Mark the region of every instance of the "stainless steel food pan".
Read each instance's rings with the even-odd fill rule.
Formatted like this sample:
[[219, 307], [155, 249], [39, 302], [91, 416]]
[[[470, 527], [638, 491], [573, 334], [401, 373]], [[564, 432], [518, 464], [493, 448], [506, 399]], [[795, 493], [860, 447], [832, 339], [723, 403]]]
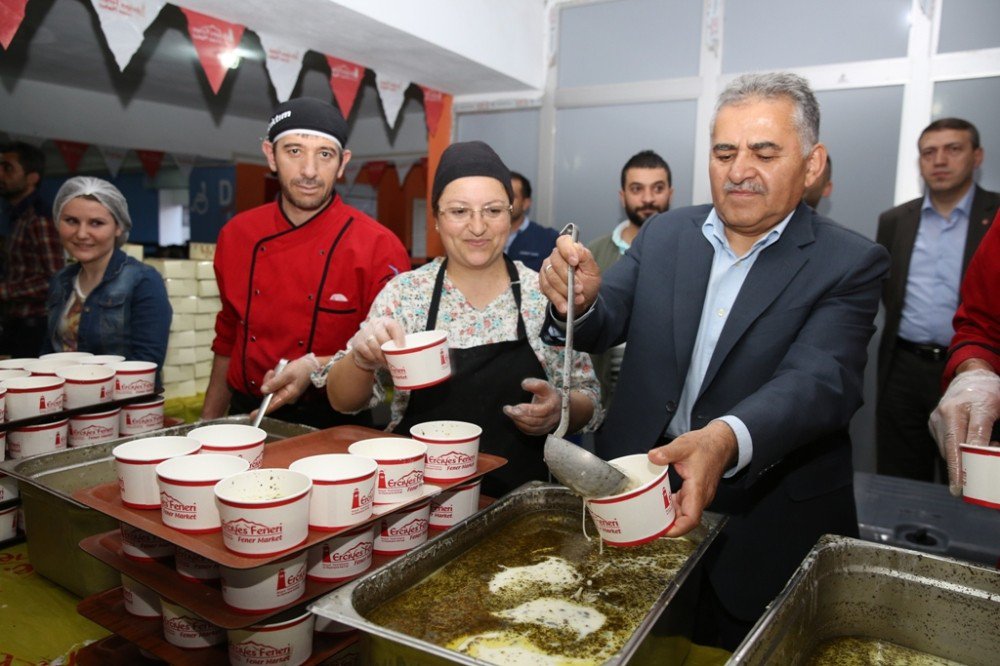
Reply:
[[[375, 624], [365, 617], [370, 610], [419, 582], [508, 522], [527, 513], [546, 511], [568, 512], [578, 520], [581, 514], [581, 500], [563, 487], [531, 481], [447, 532], [367, 575], [342, 587], [314, 603], [310, 609], [320, 615], [365, 631], [366, 662], [377, 665], [404, 663], [408, 666], [446, 663], [481, 664], [485, 662]], [[678, 651], [684, 652], [690, 644], [685, 637], [690, 635], [700, 569], [699, 560], [724, 523], [723, 516], [705, 513], [701, 526], [689, 536], [699, 545], [672, 582], [664, 589], [623, 648], [607, 664], [675, 662]], [[683, 661], [684, 654], [680, 654], [676, 662]]]
[[842, 636], [874, 639], [971, 666], [997, 663], [1000, 644], [1000, 571], [957, 560], [844, 537], [823, 536], [732, 657], [730, 664], [804, 664], [820, 644]]

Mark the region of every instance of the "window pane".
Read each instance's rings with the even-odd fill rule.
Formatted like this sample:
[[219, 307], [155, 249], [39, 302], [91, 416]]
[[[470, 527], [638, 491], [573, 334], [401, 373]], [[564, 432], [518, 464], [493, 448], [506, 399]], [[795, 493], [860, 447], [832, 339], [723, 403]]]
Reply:
[[943, 4], [938, 49], [940, 53], [986, 48], [1000, 47], [1000, 33], [997, 29], [1000, 24], [1000, 4], [994, 0], [945, 0]]
[[520, 172], [535, 186], [537, 181], [538, 159], [539, 109], [461, 114], [457, 116], [456, 141], [481, 140], [490, 145], [497, 153], [509, 169]]
[[963, 118], [976, 125], [980, 135], [980, 141], [985, 153], [984, 161], [977, 174], [977, 181], [982, 187], [994, 191], [1000, 191], [1000, 126], [997, 122], [997, 110], [1000, 106], [1000, 77], [956, 81], [940, 82], [935, 85], [933, 107], [933, 118], [954, 116]]

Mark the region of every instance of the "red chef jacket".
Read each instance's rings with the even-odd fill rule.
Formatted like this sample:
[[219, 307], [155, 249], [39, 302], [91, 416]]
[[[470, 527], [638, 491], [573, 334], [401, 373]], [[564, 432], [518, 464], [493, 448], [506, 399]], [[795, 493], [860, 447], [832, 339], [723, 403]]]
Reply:
[[384, 226], [343, 201], [337, 193], [329, 205], [299, 227], [292, 225], [276, 201], [240, 214], [222, 226], [213, 262], [223, 306], [217, 317], [212, 352], [230, 358], [227, 382], [233, 390], [260, 398], [263, 375], [283, 357], [292, 360], [311, 352], [324, 357], [343, 349], [366, 316], [374, 297], [393, 276], [410, 268], [409, 256], [399, 239]]

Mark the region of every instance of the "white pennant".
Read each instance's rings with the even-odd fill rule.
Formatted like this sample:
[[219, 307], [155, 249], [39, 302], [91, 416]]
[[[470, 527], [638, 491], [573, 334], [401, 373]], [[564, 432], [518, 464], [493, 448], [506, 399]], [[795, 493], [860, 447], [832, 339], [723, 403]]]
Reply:
[[117, 177], [121, 167], [130, 149], [113, 146], [98, 145], [97, 147], [102, 155], [109, 172], [113, 179]]
[[266, 66], [279, 103], [287, 101], [290, 97], [300, 74], [305, 50], [301, 48], [279, 40], [268, 34], [257, 31], [263, 49], [266, 57]]
[[119, 69], [123, 71], [144, 40], [144, 32], [158, 15], [165, 3], [161, 0], [91, 0], [98, 17], [108, 45], [114, 56]]
[[170, 153], [175, 162], [185, 181], [189, 179], [197, 158], [197, 156], [193, 154], [179, 153]]
[[404, 101], [405, 92], [409, 85], [409, 81], [385, 76], [376, 72], [376, 85], [382, 104], [386, 120], [392, 130], [395, 126]]

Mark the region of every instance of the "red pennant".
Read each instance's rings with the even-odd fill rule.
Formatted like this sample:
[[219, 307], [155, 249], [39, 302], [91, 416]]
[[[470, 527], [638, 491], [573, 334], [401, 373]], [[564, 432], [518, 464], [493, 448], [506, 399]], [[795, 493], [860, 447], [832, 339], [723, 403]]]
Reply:
[[66, 165], [70, 172], [75, 173], [84, 154], [88, 150], [89, 144], [72, 141], [55, 139], [53, 141], [63, 158]]
[[235, 52], [241, 40], [245, 27], [241, 25], [220, 20], [185, 8], [181, 8], [188, 20], [188, 31], [213, 92], [217, 93], [230, 67], [231, 62], [239, 62]]
[[432, 135], [436, 134], [444, 104], [444, 98], [446, 93], [423, 86], [419, 86], [423, 92], [425, 119], [428, 133]]
[[374, 160], [366, 163], [364, 167], [368, 177], [369, 184], [374, 188], [378, 187], [385, 172], [389, 165], [388, 160]]
[[5, 50], [7, 49], [24, 18], [27, 0], [0, 0], [0, 42]]
[[150, 179], [154, 180], [161, 166], [164, 155], [164, 151], [146, 150], [135, 149], [137, 154], [145, 172]]
[[345, 118], [349, 117], [366, 70], [364, 67], [351, 62], [330, 56], [326, 56], [331, 72], [330, 77], [330, 85], [338, 105]]

